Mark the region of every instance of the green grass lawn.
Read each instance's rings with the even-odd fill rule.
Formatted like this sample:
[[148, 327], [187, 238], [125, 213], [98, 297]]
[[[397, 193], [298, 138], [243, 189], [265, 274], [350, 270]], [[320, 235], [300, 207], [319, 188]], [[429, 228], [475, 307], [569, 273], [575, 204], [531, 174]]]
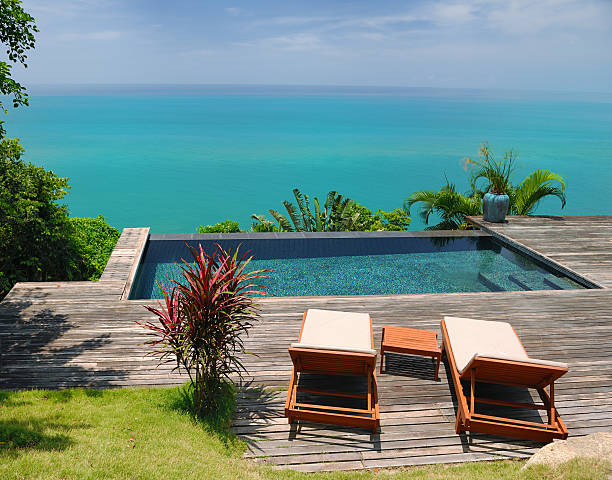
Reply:
[[607, 478], [608, 466], [588, 461], [573, 461], [556, 470], [536, 468], [521, 472], [524, 462], [507, 461], [413, 468], [372, 472], [351, 472], [311, 475], [262, 467], [240, 458], [246, 446], [227, 430], [229, 414], [233, 410], [232, 395], [228, 395], [225, 412], [208, 421], [195, 421], [186, 410], [181, 388], [97, 390], [76, 389], [59, 391], [0, 392], [0, 479], [40, 478], [49, 479], [266, 479], [321, 479], [330, 480], [356, 478], [361, 479], [512, 479], [516, 478], [533, 479], [590, 479]]

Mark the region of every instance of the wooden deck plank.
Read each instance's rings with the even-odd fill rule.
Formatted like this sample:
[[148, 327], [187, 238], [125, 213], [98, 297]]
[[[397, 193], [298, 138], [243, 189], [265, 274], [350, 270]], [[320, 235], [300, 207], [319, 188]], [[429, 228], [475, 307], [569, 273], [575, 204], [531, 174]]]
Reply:
[[[246, 349], [258, 355], [242, 357], [248, 371], [240, 385], [233, 429], [249, 445], [246, 457], [262, 463], [306, 471], [343, 470], [512, 458], [530, 455], [538, 445], [525, 441], [475, 435], [454, 434], [455, 403], [445, 361], [440, 369], [440, 381], [433, 382], [433, 363], [430, 359], [389, 354], [389, 370], [378, 377], [382, 430], [375, 435], [364, 430], [310, 423], [289, 426], [284, 417], [284, 400], [292, 367], [286, 347], [298, 337], [303, 311], [313, 307], [369, 313], [372, 317], [376, 348], [380, 345], [382, 324], [439, 331], [441, 317], [445, 315], [467, 316], [512, 322], [530, 355], [569, 363], [570, 371], [556, 385], [557, 406], [572, 436], [612, 430], [612, 288], [582, 290], [364, 296], [267, 298], [259, 301], [263, 316], [245, 340]], [[126, 287], [135, 272], [149, 230], [125, 228], [100, 282], [18, 283], [0, 305], [0, 389], [85, 387], [99, 388], [182, 384], [185, 378], [172, 371], [173, 364], [158, 367], [155, 359], [145, 355], [147, 334], [137, 323], [154, 318], [143, 306], [151, 301], [125, 301]], [[499, 230], [504, 238], [534, 250], [603, 286], [612, 286], [612, 217], [517, 217], [500, 227], [487, 225], [488, 231]]]

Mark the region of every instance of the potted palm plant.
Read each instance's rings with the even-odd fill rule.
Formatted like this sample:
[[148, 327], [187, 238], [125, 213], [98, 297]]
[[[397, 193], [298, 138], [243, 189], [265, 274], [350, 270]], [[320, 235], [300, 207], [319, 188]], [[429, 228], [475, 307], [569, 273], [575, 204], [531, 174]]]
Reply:
[[506, 152], [503, 160], [499, 161], [495, 160], [493, 153], [489, 149], [488, 143], [484, 142], [479, 149], [479, 159], [475, 160], [468, 158], [465, 159], [465, 167], [475, 167], [471, 179], [472, 187], [477, 191], [476, 183], [481, 179], [485, 179], [488, 183], [484, 189], [483, 202], [483, 219], [486, 221], [499, 223], [504, 222], [507, 214], [510, 201], [508, 194], [512, 189], [510, 177], [515, 167], [516, 153], [512, 150]]

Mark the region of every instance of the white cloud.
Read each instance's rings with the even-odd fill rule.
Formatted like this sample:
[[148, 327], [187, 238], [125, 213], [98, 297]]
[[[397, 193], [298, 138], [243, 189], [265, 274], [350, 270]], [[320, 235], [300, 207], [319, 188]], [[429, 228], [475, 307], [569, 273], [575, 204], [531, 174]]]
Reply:
[[179, 55], [183, 57], [208, 57], [216, 55], [221, 52], [216, 50], [207, 48], [202, 48], [198, 49], [185, 51], [180, 52]]
[[227, 14], [231, 16], [240, 16], [244, 11], [243, 9], [235, 7], [229, 7], [224, 9]]
[[115, 6], [115, 2], [111, 0], [53, 0], [53, 2], [47, 1], [30, 1], [24, 7], [36, 17], [41, 14], [54, 15], [60, 17], [72, 16], [88, 14], [99, 15], [101, 11], [111, 9]]
[[247, 81], [303, 83], [428, 84], [435, 86], [494, 86], [514, 85], [525, 88], [550, 84], [569, 89], [602, 89], [612, 67], [606, 56], [611, 44], [612, 0], [421, 0], [413, 2], [379, 3], [328, 2], [315, 8], [305, 3], [299, 16], [294, 5], [285, 9], [282, 4], [272, 11], [253, 2], [242, 8], [222, 5], [215, 20], [220, 28], [208, 28], [204, 18], [203, 28], [185, 32], [179, 16], [164, 16], [165, 9], [149, 9], [135, 16], [142, 3], [120, 0], [26, 0], [41, 29], [28, 75], [39, 65], [40, 82], [62, 73], [71, 79], [70, 68], [59, 70], [50, 59], [63, 58], [68, 47], [88, 66], [75, 72], [84, 79], [108, 78], [99, 60], [93, 61], [92, 50], [124, 62], [126, 68], [117, 72], [117, 78], [132, 80], [158, 67], [160, 55], [166, 55], [164, 64], [175, 66], [163, 71], [167, 82], [179, 78], [233, 82]]
[[311, 33], [297, 33], [295, 34], [283, 35], [263, 38], [249, 42], [238, 42], [234, 43], [235, 46], [244, 47], [252, 47], [265, 50], [300, 51], [317, 51], [328, 54], [334, 54], [336, 49], [324, 42], [318, 35]]
[[456, 3], [440, 2], [442, 3], [435, 4], [431, 13], [431, 21], [439, 24], [442, 23], [446, 24], [450, 23], [459, 24], [468, 22], [474, 20], [475, 16], [475, 11], [474, 6], [466, 3]]
[[250, 23], [250, 27], [271, 26], [293, 26], [332, 22], [336, 22], [342, 20], [342, 17], [324, 16], [282, 16], [278, 17], [271, 17], [254, 21]]
[[542, 0], [535, 2], [524, 0], [512, 0], [507, 2], [501, 1], [480, 2], [479, 7], [489, 27], [499, 29], [508, 34], [516, 34], [535, 33], [550, 29], [561, 31], [565, 29], [589, 30], [609, 28], [612, 20], [612, 4], [604, 2], [593, 1], [589, 2], [578, 0]]
[[118, 39], [122, 36], [122, 32], [109, 30], [92, 32], [82, 33], [68, 33], [60, 35], [59, 38], [62, 40], [87, 40], [106, 41], [110, 41]]
[[365, 32], [364, 33], [360, 33], [358, 36], [361, 38], [368, 40], [380, 41], [385, 39], [388, 37], [387, 36], [381, 33]]

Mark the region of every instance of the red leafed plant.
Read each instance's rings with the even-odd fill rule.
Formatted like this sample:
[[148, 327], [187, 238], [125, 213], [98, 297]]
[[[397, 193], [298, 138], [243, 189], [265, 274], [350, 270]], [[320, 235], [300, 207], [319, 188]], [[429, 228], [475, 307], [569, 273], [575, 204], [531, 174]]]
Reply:
[[176, 362], [175, 370], [186, 371], [190, 379], [189, 390], [195, 415], [204, 416], [214, 411], [222, 395], [224, 383], [230, 381], [230, 376], [236, 374], [241, 375], [245, 370], [238, 355], [245, 353], [242, 334], [246, 334], [259, 316], [258, 310], [254, 303], [254, 295], [263, 295], [262, 286], [253, 284], [254, 279], [262, 276], [263, 270], [244, 272], [251, 259], [247, 253], [239, 256], [239, 246], [234, 252], [226, 251], [219, 245], [211, 255], [207, 254], [200, 245], [198, 249], [188, 245], [194, 260], [192, 264], [183, 259], [181, 267], [183, 278], [175, 282], [170, 292], [162, 285], [163, 302], [159, 302], [159, 307], [144, 306], [157, 317], [158, 322], [149, 321], [140, 324], [156, 337], [146, 342], [155, 349], [149, 354], [158, 356], [160, 363]]

